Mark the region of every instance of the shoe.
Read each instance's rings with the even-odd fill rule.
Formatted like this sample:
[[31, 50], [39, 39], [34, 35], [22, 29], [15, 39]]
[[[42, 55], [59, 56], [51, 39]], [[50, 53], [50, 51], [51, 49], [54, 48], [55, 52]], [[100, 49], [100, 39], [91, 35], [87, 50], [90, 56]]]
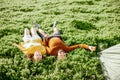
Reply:
[[56, 21], [54, 21], [53, 26], [54, 29], [57, 25], [59, 23]]
[[40, 29], [40, 27], [36, 21], [34, 24], [37, 29]]

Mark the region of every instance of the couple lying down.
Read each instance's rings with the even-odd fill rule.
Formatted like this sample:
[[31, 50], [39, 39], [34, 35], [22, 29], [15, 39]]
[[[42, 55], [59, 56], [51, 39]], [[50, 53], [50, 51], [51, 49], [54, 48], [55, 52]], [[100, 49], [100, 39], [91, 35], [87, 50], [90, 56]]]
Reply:
[[[84, 44], [79, 44], [71, 46], [66, 45], [62, 40], [62, 38], [61, 38], [59, 30], [56, 28], [57, 22], [55, 21], [53, 25], [53, 34], [51, 35], [46, 34], [42, 29], [41, 30], [37, 23], [35, 23], [35, 26], [39, 27], [38, 29], [36, 28], [31, 28], [31, 36], [30, 33], [29, 29], [25, 28], [24, 33], [23, 42], [22, 42], [18, 44], [16, 44], [16, 45], [29, 59], [39, 61], [37, 60], [42, 60], [44, 55], [52, 55], [58, 57], [56, 58], [60, 60], [65, 58], [67, 53], [70, 51], [71, 51], [77, 48], [83, 48], [87, 50], [94, 51], [96, 50], [96, 47], [95, 46], [91, 46]], [[37, 30], [40, 34], [40, 37], [37, 33]]]

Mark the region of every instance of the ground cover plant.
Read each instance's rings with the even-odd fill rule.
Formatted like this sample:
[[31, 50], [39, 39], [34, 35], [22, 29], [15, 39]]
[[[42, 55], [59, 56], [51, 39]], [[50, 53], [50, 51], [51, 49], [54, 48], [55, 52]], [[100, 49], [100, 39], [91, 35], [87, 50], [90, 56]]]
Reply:
[[[0, 80], [23, 80], [21, 79], [28, 80], [103, 80], [104, 78], [100, 64], [99, 57], [99, 52], [113, 45], [120, 43], [120, 2], [117, 0], [0, 0]], [[56, 60], [56, 58], [52, 56], [46, 58], [45, 60], [37, 62], [31, 61], [25, 58], [24, 54], [16, 47], [11, 44], [13, 43], [17, 43], [21, 41], [22, 41], [23, 34], [24, 28], [30, 28], [34, 26], [33, 24], [35, 21], [39, 23], [40, 24], [42, 29], [49, 33], [53, 32], [52, 31], [51, 27], [54, 20], [57, 20], [59, 23], [58, 27], [61, 31], [62, 37], [66, 44], [71, 45], [79, 43], [83, 43], [91, 45], [97, 46], [97, 48], [96, 52], [92, 52], [81, 49], [77, 49], [69, 53], [64, 61], [60, 61]]]

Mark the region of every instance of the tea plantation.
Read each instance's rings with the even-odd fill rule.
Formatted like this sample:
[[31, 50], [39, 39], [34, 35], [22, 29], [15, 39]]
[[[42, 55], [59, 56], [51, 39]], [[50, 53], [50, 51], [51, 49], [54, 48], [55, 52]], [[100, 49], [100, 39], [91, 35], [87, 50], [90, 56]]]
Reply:
[[[100, 53], [99, 52], [107, 48], [116, 44], [120, 43], [120, 1], [118, 0], [0, 0], [0, 80], [104, 80], [104, 76], [101, 67], [100, 63], [99, 58]], [[63, 61], [58, 61], [55, 57], [51, 56], [49, 56], [45, 59], [37, 62], [26, 59], [24, 54], [16, 47], [11, 44], [14, 43], [18, 43], [22, 41], [23, 34], [24, 30], [24, 28], [29, 28], [34, 27], [34, 23], [35, 21], [39, 23], [39, 24], [43, 30], [50, 34], [52, 33], [52, 25], [55, 20], [59, 21], [58, 22], [58, 26], [56, 26], [60, 29], [61, 35], [65, 43], [69, 45], [73, 45], [75, 44], [82, 43], [95, 46], [98, 48], [95, 52], [91, 52], [83, 49], [76, 49], [68, 53], [67, 58]]]

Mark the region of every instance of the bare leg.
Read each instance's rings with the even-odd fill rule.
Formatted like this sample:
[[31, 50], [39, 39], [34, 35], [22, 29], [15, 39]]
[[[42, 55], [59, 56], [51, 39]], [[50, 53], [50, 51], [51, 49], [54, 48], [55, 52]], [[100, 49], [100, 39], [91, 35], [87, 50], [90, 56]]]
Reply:
[[26, 42], [30, 40], [31, 38], [31, 36], [28, 28], [25, 28], [24, 30], [24, 34], [23, 41]]
[[31, 28], [31, 32], [33, 40], [34, 39], [41, 39], [41, 38], [37, 33], [36, 29], [35, 28]]
[[47, 34], [41, 29], [39, 29], [39, 33], [40, 33], [42, 38], [43, 38], [47, 35], [49, 34]]

